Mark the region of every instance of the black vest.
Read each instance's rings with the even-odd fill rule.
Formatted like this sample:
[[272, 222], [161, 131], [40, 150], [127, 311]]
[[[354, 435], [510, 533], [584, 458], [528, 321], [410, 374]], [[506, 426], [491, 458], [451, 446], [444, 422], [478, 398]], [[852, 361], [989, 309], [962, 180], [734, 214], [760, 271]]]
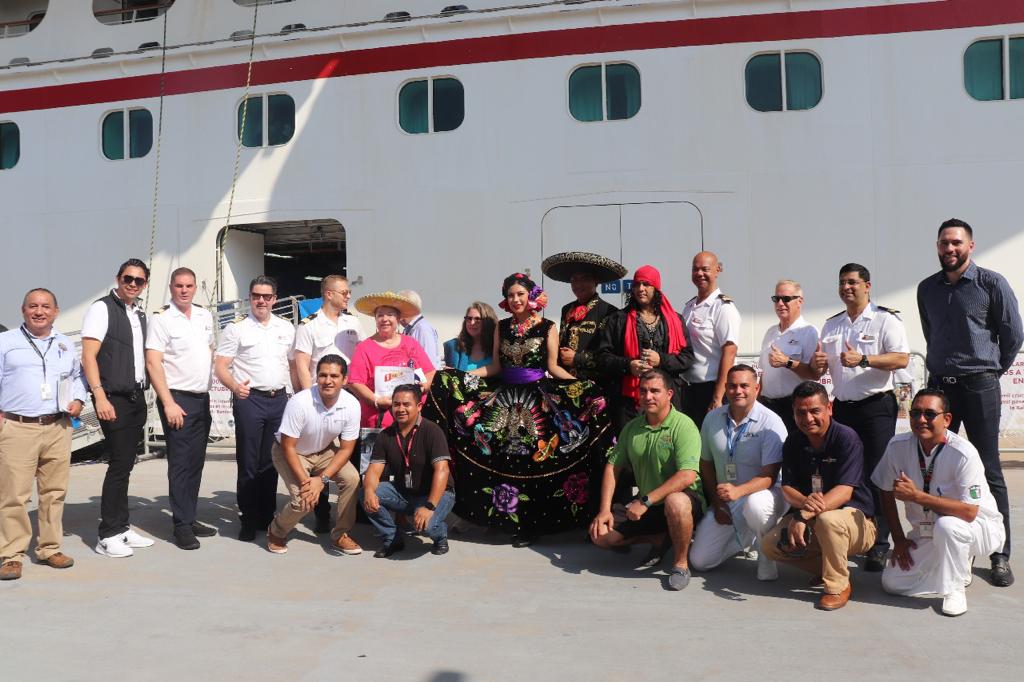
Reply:
[[[107, 394], [125, 394], [134, 392], [138, 388], [136, 380], [132, 327], [126, 314], [126, 305], [112, 292], [97, 301], [106, 304], [108, 317], [108, 326], [97, 357], [101, 383]], [[146, 315], [141, 311], [137, 311], [144, 340], [146, 332]]]

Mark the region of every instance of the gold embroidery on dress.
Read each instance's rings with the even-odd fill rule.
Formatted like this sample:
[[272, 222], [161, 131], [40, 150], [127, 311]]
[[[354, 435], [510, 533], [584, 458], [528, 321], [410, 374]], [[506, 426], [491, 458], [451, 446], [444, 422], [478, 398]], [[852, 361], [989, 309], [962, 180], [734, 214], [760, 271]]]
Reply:
[[501, 354], [510, 359], [512, 366], [522, 366], [524, 358], [530, 354], [539, 351], [542, 344], [547, 340], [539, 337], [534, 337], [522, 340], [512, 341], [503, 339], [501, 343]]

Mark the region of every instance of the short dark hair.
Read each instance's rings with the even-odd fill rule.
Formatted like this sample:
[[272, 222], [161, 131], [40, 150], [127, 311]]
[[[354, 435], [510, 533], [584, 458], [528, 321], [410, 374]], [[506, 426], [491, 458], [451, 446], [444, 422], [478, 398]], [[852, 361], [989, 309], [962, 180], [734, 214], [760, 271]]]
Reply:
[[828, 392], [822, 384], [816, 381], [806, 380], [796, 386], [792, 394], [792, 399], [794, 402], [799, 399], [809, 398], [815, 396], [820, 396], [825, 403], [829, 402]]
[[870, 272], [866, 267], [857, 263], [850, 262], [842, 266], [839, 271], [839, 276], [850, 273], [855, 272], [866, 282], [870, 282]]
[[190, 275], [195, 282], [199, 281], [194, 271], [189, 268], [185, 267], [179, 267], [172, 271], [169, 282], [173, 283], [175, 279], [179, 276], [184, 275]]
[[316, 366], [317, 374], [322, 366], [328, 364], [332, 364], [340, 366], [343, 376], [347, 376], [348, 364], [342, 356], [337, 354], [329, 354], [324, 356], [318, 361]]
[[674, 385], [670, 376], [667, 372], [659, 368], [652, 368], [645, 371], [639, 378], [640, 383], [656, 378], [660, 378], [662, 381], [666, 389], [674, 390]]
[[134, 258], [130, 258], [121, 264], [118, 270], [117, 277], [120, 277], [128, 267], [136, 267], [143, 270], [146, 278], [148, 281], [150, 278], [150, 269], [146, 263], [139, 259]]
[[736, 372], [744, 371], [749, 372], [753, 375], [756, 381], [757, 375], [755, 368], [748, 364], [743, 363], [739, 363], [732, 366], [728, 371], [727, 376], [731, 375]]
[[973, 231], [971, 227], [967, 222], [957, 218], [951, 218], [944, 221], [940, 226], [938, 230], [937, 236], [941, 235], [942, 231], [949, 228], [962, 228], [967, 234], [969, 238], [973, 240]]
[[251, 280], [249, 287], [250, 294], [256, 286], [267, 286], [271, 287], [273, 294], [277, 295], [278, 288], [276, 279], [266, 275], [259, 275]]
[[34, 293], [40, 292], [48, 294], [52, 298], [54, 307], [59, 308], [59, 305], [57, 301], [57, 297], [55, 295], [51, 290], [39, 287], [29, 290], [23, 298], [22, 308], [27, 302], [29, 296]]
[[392, 399], [400, 393], [407, 393], [412, 394], [415, 403], [419, 404], [422, 399], [423, 393], [421, 386], [418, 384], [412, 383], [408, 383], [397, 386], [392, 392]]
[[932, 396], [940, 399], [943, 407], [942, 408], [944, 412], [949, 412], [951, 407], [949, 399], [946, 393], [938, 388], [926, 387], [919, 390], [914, 396], [912, 403], [917, 401], [918, 398]]

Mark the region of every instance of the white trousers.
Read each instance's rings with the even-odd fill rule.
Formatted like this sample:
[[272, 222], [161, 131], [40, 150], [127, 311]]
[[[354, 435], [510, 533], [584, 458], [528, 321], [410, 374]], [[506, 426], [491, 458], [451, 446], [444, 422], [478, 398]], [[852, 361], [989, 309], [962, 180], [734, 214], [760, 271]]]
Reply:
[[935, 595], [945, 596], [964, 586], [968, 579], [971, 556], [986, 557], [1002, 548], [1005, 538], [1005, 532], [1001, 523], [982, 522], [979, 518], [970, 523], [952, 516], [941, 516], [936, 519], [932, 539], [921, 539], [916, 528], [907, 536], [918, 545], [909, 552], [914, 563], [909, 570], [887, 564], [882, 575], [883, 590], [893, 594], [908, 596]]
[[768, 489], [755, 492], [729, 504], [733, 525], [722, 525], [717, 522], [710, 506], [698, 526], [689, 553], [689, 563], [695, 570], [706, 571], [719, 565], [737, 553], [748, 549], [775, 525], [786, 509], [786, 504], [779, 488], [775, 486]]

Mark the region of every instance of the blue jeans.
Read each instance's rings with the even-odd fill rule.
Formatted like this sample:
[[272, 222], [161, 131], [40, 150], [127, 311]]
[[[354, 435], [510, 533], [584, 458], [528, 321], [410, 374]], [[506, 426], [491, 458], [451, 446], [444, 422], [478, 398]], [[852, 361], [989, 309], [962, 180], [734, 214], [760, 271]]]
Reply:
[[[390, 482], [380, 482], [376, 491], [380, 504], [378, 512], [371, 512], [363, 508], [371, 523], [379, 533], [385, 545], [389, 545], [394, 541], [397, 530], [394, 514], [401, 513], [411, 517], [419, 507], [423, 507], [428, 500], [427, 496], [406, 496]], [[453, 492], [445, 490], [426, 528], [427, 535], [435, 542], [447, 538], [448, 527], [445, 520], [456, 502]]]

